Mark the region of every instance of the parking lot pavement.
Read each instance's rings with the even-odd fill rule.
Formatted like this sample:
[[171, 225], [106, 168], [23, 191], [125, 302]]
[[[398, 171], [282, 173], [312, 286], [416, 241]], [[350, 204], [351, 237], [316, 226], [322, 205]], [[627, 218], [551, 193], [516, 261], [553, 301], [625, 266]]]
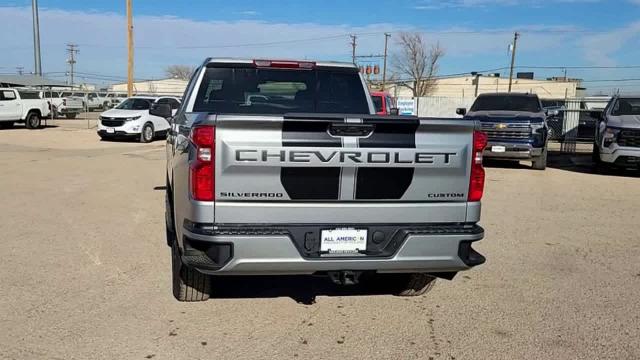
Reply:
[[0, 132], [0, 235], [4, 258], [0, 265], [0, 327], [0, 358], [15, 359], [241, 359], [266, 358], [413, 359], [640, 359], [640, 244], [638, 240], [640, 178], [636, 176], [601, 176], [560, 162], [543, 172], [516, 167], [489, 167], [482, 223], [488, 236], [476, 248], [488, 257], [487, 264], [460, 275], [452, 282], [442, 281], [426, 296], [410, 299], [329, 286], [324, 279], [304, 278], [227, 279], [218, 285], [222, 292], [206, 303], [177, 303], [171, 295], [169, 250], [165, 244], [163, 224], [164, 153], [162, 140], [150, 144], [99, 142], [94, 130], [62, 126], [36, 131], [17, 129]]

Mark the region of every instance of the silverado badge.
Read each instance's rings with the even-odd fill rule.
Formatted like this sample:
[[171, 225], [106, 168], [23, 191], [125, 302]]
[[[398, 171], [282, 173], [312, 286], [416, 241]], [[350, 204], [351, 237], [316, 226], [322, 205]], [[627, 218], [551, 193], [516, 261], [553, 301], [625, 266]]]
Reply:
[[509, 126], [507, 124], [501, 123], [499, 124], [497, 124], [496, 127], [498, 129], [505, 129]]

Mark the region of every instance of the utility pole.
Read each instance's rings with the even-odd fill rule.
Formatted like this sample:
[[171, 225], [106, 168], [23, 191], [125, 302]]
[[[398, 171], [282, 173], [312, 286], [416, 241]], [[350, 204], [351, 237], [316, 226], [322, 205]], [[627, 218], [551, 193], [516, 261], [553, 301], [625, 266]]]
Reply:
[[513, 73], [515, 62], [517, 45], [517, 41], [520, 35], [518, 32], [515, 32], [514, 37], [512, 52], [511, 62], [510, 69], [509, 83], [508, 87], [508, 91], [510, 94], [512, 87]]
[[352, 61], [355, 65], [356, 63], [356, 55], [357, 39], [357, 35], [352, 34], [350, 36], [352, 40], [351, 42], [352, 50]]
[[41, 58], [40, 47], [39, 21], [38, 4], [37, 0], [32, 0], [32, 12], [33, 30], [34, 52], [34, 71], [36, 75], [42, 76]]
[[130, 98], [133, 94], [134, 58], [133, 35], [132, 5], [132, 0], [126, 0], [127, 29], [128, 56], [127, 87], [127, 93]]
[[384, 52], [383, 71], [382, 88], [383, 92], [385, 90], [386, 80], [387, 61], [388, 53], [388, 40], [391, 35], [390, 33], [385, 33], [385, 41]]
[[70, 66], [70, 73], [69, 71], [70, 79], [70, 85], [73, 90], [74, 82], [74, 68], [77, 61], [76, 60], [75, 55], [80, 51], [77, 49], [78, 45], [69, 43], [66, 50], [69, 55], [67, 62]]

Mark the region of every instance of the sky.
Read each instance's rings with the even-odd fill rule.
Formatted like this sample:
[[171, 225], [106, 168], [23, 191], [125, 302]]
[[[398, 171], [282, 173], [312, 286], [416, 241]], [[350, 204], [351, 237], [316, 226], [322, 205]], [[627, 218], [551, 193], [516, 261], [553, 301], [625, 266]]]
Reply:
[[[391, 70], [397, 47], [394, 39], [402, 31], [421, 32], [429, 44], [438, 42], [445, 50], [438, 75], [445, 75], [491, 70], [507, 77], [510, 58], [508, 47], [516, 30], [520, 33], [515, 71], [533, 71], [537, 78], [563, 75], [566, 68], [568, 77], [583, 78], [590, 93], [609, 93], [615, 89], [640, 91], [640, 0], [442, 0], [315, 1], [299, 0], [170, 1], [164, 0], [133, 0], [135, 43], [135, 78], [140, 79], [164, 78], [164, 69], [171, 64], [197, 65], [208, 57], [284, 58], [351, 61], [350, 34], [357, 34], [357, 55], [378, 55], [384, 51], [384, 32], [391, 33], [389, 48]], [[125, 79], [127, 63], [125, 1], [39, 0], [43, 72], [49, 77], [63, 81], [68, 70], [66, 44], [73, 43], [78, 45], [76, 70], [80, 81], [102, 85]], [[16, 67], [23, 66], [25, 72], [33, 71], [31, 0], [0, 0], [0, 73], [16, 73]], [[378, 63], [379, 59], [361, 59], [362, 65]]]

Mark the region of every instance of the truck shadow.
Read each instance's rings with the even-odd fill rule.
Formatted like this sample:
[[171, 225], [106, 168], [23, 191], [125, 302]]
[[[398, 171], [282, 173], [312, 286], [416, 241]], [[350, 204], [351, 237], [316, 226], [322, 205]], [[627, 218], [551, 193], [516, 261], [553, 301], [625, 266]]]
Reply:
[[578, 152], [574, 153], [568, 153], [557, 151], [550, 151], [549, 154], [548, 168], [550, 168], [578, 173], [587, 174], [606, 176], [625, 177], [640, 177], [640, 171], [636, 170], [612, 167], [606, 166], [596, 167], [593, 162], [591, 153], [582, 153]]
[[331, 297], [342, 296], [354, 296], [391, 295], [390, 291], [371, 283], [343, 286], [334, 284], [328, 277], [312, 276], [231, 276], [227, 277], [214, 277], [213, 279], [211, 299], [265, 298], [273, 298], [288, 297], [299, 303], [308, 305], [315, 304], [317, 296], [327, 296]]

